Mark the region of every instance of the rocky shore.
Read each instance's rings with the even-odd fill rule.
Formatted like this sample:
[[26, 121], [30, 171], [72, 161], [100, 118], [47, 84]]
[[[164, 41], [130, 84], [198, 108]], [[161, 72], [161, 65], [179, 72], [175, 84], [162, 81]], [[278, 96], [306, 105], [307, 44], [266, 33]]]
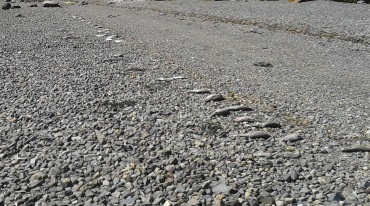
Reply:
[[[92, 4], [64, 4], [60, 3], [61, 7], [45, 8], [40, 5], [30, 8], [31, 3], [19, 2], [20, 9], [1, 10], [0, 15], [0, 78], [0, 205], [254, 205], [370, 205], [370, 178], [368, 153], [370, 149], [370, 84], [370, 51], [366, 29], [362, 28], [360, 36], [365, 41], [356, 42], [349, 40], [289, 31], [279, 25], [293, 25], [282, 21], [275, 30], [261, 24], [247, 24], [222, 20], [237, 18], [237, 12], [245, 8], [263, 8], [262, 2], [193, 2], [183, 6], [179, 2], [147, 2], [99, 6]], [[341, 22], [345, 27], [332, 29], [327, 32], [354, 37], [349, 22]], [[237, 19], [251, 19], [271, 25], [277, 23], [257, 15]], [[316, 5], [308, 4], [302, 12], [310, 13]], [[313, 25], [316, 30], [323, 31], [325, 23]], [[209, 10], [198, 11], [200, 5], [209, 5]], [[281, 2], [272, 2], [281, 13]], [[363, 20], [357, 25], [369, 25], [369, 21]], [[359, 11], [359, 19], [365, 19]], [[351, 8], [342, 10], [347, 13]]]

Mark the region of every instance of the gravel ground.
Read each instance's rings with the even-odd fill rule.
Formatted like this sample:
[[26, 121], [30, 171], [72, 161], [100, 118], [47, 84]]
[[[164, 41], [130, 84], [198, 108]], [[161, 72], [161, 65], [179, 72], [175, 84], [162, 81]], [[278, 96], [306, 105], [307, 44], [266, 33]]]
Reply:
[[285, 1], [267, 1], [251, 0], [250, 2], [238, 1], [220, 1], [216, 2], [210, 1], [188, 0], [187, 1], [159, 2], [152, 4], [145, 2], [128, 2], [124, 1], [118, 5], [126, 7], [136, 7], [164, 11], [174, 11], [179, 14], [184, 15], [197, 15], [203, 18], [210, 17], [240, 24], [254, 25], [275, 30], [285, 30], [309, 35], [324, 36], [338, 36], [342, 39], [348, 39], [354, 41], [364, 41], [370, 44], [370, 20], [368, 16], [370, 5], [341, 3], [329, 1], [311, 1], [298, 4]]
[[[147, 3], [113, 6], [64, 6], [60, 8], [30, 8], [23, 3], [20, 8], [0, 12], [1, 42], [0, 63], [0, 136], [0, 205], [249, 205], [328, 205], [369, 205], [370, 183], [368, 151], [370, 138], [369, 118], [370, 60], [368, 44], [291, 32], [283, 29], [274, 30], [256, 25], [234, 24], [217, 19], [172, 12], [179, 3], [164, 3], [173, 10], [157, 10], [165, 7], [160, 3]], [[207, 3], [210, 12], [215, 12], [212, 7], [222, 5], [225, 11], [241, 9], [238, 2], [215, 4]], [[194, 2], [180, 9], [196, 13], [200, 3]], [[277, 2], [276, 11], [285, 11]], [[350, 30], [339, 29], [337, 33], [345, 33]], [[258, 18], [266, 22], [262, 14]]]

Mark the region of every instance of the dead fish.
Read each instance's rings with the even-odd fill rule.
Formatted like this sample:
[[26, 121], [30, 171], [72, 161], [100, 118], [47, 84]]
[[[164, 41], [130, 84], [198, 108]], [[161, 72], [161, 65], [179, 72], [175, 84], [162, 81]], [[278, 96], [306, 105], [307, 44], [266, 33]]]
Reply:
[[118, 54], [115, 54], [112, 56], [117, 57], [124, 57], [124, 54], [120, 53], [116, 53]]
[[368, 146], [364, 146], [361, 145], [353, 147], [349, 148], [346, 148], [342, 149], [342, 152], [370, 152], [370, 147]]
[[220, 101], [225, 100], [224, 96], [220, 94], [212, 94], [208, 96], [207, 96], [204, 101], [206, 102], [215, 101]]
[[264, 67], [272, 68], [274, 66], [270, 63], [266, 62], [257, 62], [252, 64], [255, 66]]
[[228, 115], [230, 114], [230, 110], [228, 109], [218, 109], [213, 113], [212, 112], [211, 117], [216, 116], [221, 116], [219, 115], [223, 116]]
[[244, 133], [246, 134], [242, 134], [236, 135], [239, 137], [245, 137], [253, 139], [267, 139], [271, 137], [271, 135], [262, 131], [251, 131], [253, 132]]
[[273, 122], [263, 122], [260, 126], [264, 128], [281, 128], [282, 127], [279, 123]]
[[240, 122], [238, 123], [245, 122], [251, 123], [255, 122], [255, 119], [249, 116], [244, 116], [242, 117], [238, 117], [233, 120], [236, 122]]
[[229, 109], [231, 111], [252, 111], [252, 109], [246, 106], [240, 105], [235, 105], [237, 106], [232, 106], [225, 109]]
[[155, 79], [158, 81], [170, 81], [180, 79], [187, 79], [185, 77], [179, 76], [174, 76], [176, 77], [168, 78], [159, 78]]
[[216, 110], [211, 116], [211, 117], [213, 116], [222, 115], [226, 115], [230, 114], [231, 111], [250, 111], [251, 109], [251, 108], [241, 105], [236, 105], [238, 106], [233, 106], [221, 109]]
[[293, 134], [289, 134], [282, 138], [281, 141], [284, 142], [295, 142], [303, 139], [300, 135], [296, 133], [291, 133]]
[[169, 78], [158, 78], [155, 80], [160, 81], [171, 81], [173, 79]]
[[187, 93], [204, 94], [207, 93], [211, 93], [211, 91], [207, 89], [195, 89], [193, 90], [188, 90]]
[[117, 36], [113, 35], [112, 35], [108, 37], [107, 36], [106, 41], [111, 41]]
[[109, 32], [109, 29], [105, 29], [103, 30], [97, 30], [97, 33]]
[[186, 79], [186, 77], [180, 76], [176, 76], [171, 78], [174, 80], [179, 79]]

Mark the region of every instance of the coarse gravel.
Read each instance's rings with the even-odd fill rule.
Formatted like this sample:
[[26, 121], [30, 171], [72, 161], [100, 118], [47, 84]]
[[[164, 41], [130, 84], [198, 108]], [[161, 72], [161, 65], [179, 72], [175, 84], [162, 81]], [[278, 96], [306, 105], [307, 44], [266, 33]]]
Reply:
[[337, 35], [365, 40], [369, 45], [370, 41], [370, 20], [368, 16], [370, 5], [364, 4], [353, 4], [322, 0], [299, 3], [291, 3], [282, 0], [274, 1], [261, 1], [257, 0], [243, 1], [212, 1], [186, 0], [184, 1], [161, 1], [154, 4], [149, 2], [137, 1], [116, 1], [118, 6], [142, 8], [163, 11], [170, 11], [185, 15], [192, 15], [196, 14], [205, 18], [209, 16], [222, 19], [222, 21], [233, 21], [260, 26], [276, 30], [288, 30], [302, 33], [318, 35]]
[[[369, 103], [370, 98], [369, 47], [365, 42], [355, 43], [349, 40], [296, 33], [284, 29], [274, 30], [256, 25], [223, 22], [224, 13], [216, 14], [223, 18], [210, 18], [173, 12], [180, 8], [195, 13], [201, 3], [209, 5], [201, 12], [217, 12], [213, 5], [223, 11], [237, 11], [249, 6], [270, 7], [267, 2], [262, 6], [257, 2], [192, 2], [181, 8], [180, 2], [147, 2], [102, 6], [92, 4], [84, 5], [64, 5], [60, 8], [28, 7], [27, 3], [21, 3], [21, 10], [0, 11], [1, 42], [0, 59], [0, 205], [287, 205], [291, 204], [306, 205], [368, 205], [370, 200], [369, 151], [370, 132]], [[272, 2], [278, 13], [285, 14], [282, 2]], [[347, 33], [346, 29], [336, 28], [337, 22], [333, 26], [338, 34]], [[271, 23], [278, 20], [267, 20], [256, 14], [256, 18]], [[316, 4], [309, 2], [307, 12]]]

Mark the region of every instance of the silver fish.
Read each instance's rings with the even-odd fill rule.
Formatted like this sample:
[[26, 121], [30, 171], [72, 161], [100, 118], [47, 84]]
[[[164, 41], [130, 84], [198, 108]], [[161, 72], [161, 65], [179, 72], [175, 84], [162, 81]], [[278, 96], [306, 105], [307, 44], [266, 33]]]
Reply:
[[303, 139], [300, 135], [296, 133], [291, 133], [293, 134], [289, 134], [282, 138], [281, 141], [284, 142], [295, 142]]
[[246, 106], [240, 105], [235, 105], [237, 106], [233, 106], [226, 108], [229, 109], [231, 111], [252, 111], [252, 109]]
[[271, 137], [271, 135], [262, 131], [252, 131], [244, 134], [242, 134], [236, 135], [239, 137], [245, 137], [253, 139], [267, 139]]
[[193, 90], [188, 90], [187, 93], [204, 94], [207, 93], [211, 93], [211, 91], [207, 89], [195, 89]]
[[223, 116], [228, 115], [230, 114], [230, 110], [226, 108], [227, 109], [217, 109], [213, 114], [212, 112], [211, 117], [216, 116], [221, 116], [219, 115]]
[[206, 102], [215, 101], [220, 101], [225, 100], [224, 96], [220, 94], [212, 94], [208, 96], [207, 96], [204, 101]]
[[245, 122], [252, 123], [256, 121], [255, 119], [249, 116], [244, 116], [242, 117], [238, 117], [233, 120], [236, 122]]
[[344, 152], [370, 152], [370, 147], [368, 146], [364, 146], [361, 145], [357, 146], [349, 148], [345, 148], [340, 151]]

